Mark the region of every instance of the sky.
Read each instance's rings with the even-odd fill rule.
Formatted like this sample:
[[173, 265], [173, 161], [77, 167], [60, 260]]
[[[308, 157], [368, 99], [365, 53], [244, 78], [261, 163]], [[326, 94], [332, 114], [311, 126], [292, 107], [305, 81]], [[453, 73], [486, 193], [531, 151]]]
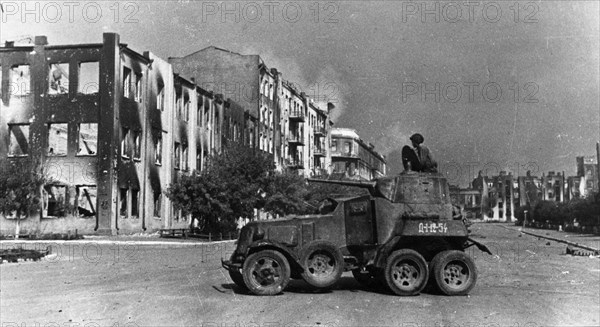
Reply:
[[180, 0], [176, 1], [105, 1], [87, 2], [1, 1], [4, 10], [0, 24], [0, 42], [25, 38], [35, 35], [46, 35], [50, 44], [100, 43], [104, 32], [119, 32], [122, 42], [140, 52], [148, 50], [164, 58], [183, 56], [211, 45], [244, 54], [259, 54], [269, 67], [277, 68], [286, 80], [293, 82], [313, 98], [337, 105], [332, 114], [336, 127], [354, 128], [365, 142], [374, 144], [376, 150], [386, 156], [390, 175], [401, 172], [400, 150], [414, 133], [421, 133], [440, 166], [440, 171], [454, 184], [465, 186], [483, 169], [490, 176], [504, 170], [523, 176], [529, 170], [538, 175], [553, 171], [574, 175], [576, 171], [575, 157], [596, 155], [596, 142], [600, 141], [600, 32], [600, 10], [598, 1], [444, 1], [371, 1], [308, 1], [224, 2]]

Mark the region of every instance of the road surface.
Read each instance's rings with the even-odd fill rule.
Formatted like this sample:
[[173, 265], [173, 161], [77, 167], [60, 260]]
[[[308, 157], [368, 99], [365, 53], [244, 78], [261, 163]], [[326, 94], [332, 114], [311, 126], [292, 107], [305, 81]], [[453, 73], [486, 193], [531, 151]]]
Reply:
[[[228, 256], [233, 249], [233, 242], [227, 242], [209, 245], [193, 243], [71, 243], [53, 244], [53, 255], [39, 262], [0, 264], [0, 318], [2, 327], [51, 326], [207, 326], [215, 327], [246, 326], [557, 326], [598, 326], [600, 322], [600, 258], [564, 255], [566, 245], [521, 234], [502, 225], [480, 223], [472, 226], [472, 237], [488, 245], [495, 254], [490, 256], [475, 249], [468, 250], [474, 256], [479, 272], [478, 283], [469, 296], [447, 297], [429, 291], [413, 297], [400, 297], [384, 292], [367, 289], [357, 283], [347, 272], [334, 289], [325, 293], [310, 292], [303, 281], [293, 281], [283, 294], [270, 297], [253, 296], [235, 286], [220, 265], [220, 258]], [[4, 241], [2, 248], [15, 245]], [[48, 244], [28, 244], [29, 248]]]

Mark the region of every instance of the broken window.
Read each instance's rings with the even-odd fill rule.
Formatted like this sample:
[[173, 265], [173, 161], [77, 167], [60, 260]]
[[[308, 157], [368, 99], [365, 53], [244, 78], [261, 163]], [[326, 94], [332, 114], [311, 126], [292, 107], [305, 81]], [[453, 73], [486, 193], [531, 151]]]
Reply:
[[155, 164], [160, 165], [162, 164], [162, 132], [158, 130], [156, 137], [154, 141], [155, 159]]
[[43, 189], [43, 217], [60, 217], [65, 216], [66, 210], [66, 186], [58, 185], [46, 185]]
[[19, 65], [11, 67], [11, 74], [9, 75], [11, 79], [11, 94], [18, 96], [23, 96], [27, 95], [31, 93], [30, 65]]
[[126, 218], [128, 213], [127, 204], [128, 198], [127, 200], [128, 194], [128, 189], [126, 188], [120, 188], [119, 191], [119, 213], [122, 217]]
[[83, 63], [80, 63], [79, 68], [78, 93], [87, 94], [93, 94], [99, 92], [99, 62], [87, 62]]
[[130, 97], [131, 77], [131, 69], [124, 67], [123, 70], [123, 95], [125, 98], [129, 98]]
[[333, 152], [337, 152], [337, 139], [336, 141], [335, 139], [331, 141], [331, 151]]
[[134, 159], [140, 160], [141, 156], [141, 131], [134, 131]]
[[176, 117], [180, 119], [182, 115], [182, 101], [181, 94], [177, 94], [176, 97], [175, 106], [176, 104]]
[[174, 168], [176, 169], [180, 169], [180, 162], [181, 156], [180, 151], [181, 151], [180, 147], [180, 143], [175, 142], [174, 147]]
[[201, 148], [197, 147], [196, 152], [196, 169], [197, 171], [201, 171], [202, 163], [202, 161]]
[[188, 157], [188, 148], [187, 144], [184, 144], [182, 148], [182, 165], [181, 165], [183, 170], [187, 171], [189, 170]]
[[77, 212], [79, 217], [92, 217], [96, 215], [97, 189], [95, 185], [93, 186], [76, 186], [76, 198]]
[[121, 156], [126, 159], [129, 159], [130, 153], [130, 151], [128, 139], [129, 129], [127, 128], [122, 128], [121, 148]]
[[78, 150], [77, 155], [96, 155], [97, 151], [98, 127], [98, 123], [83, 123], [79, 124], [78, 145]]
[[142, 74], [138, 73], [136, 73], [135, 76], [135, 83], [134, 98], [136, 102], [141, 102], [142, 100]]
[[9, 125], [9, 129], [10, 137], [9, 143], [8, 156], [27, 156], [29, 153], [29, 125], [27, 124], [25, 125]]
[[48, 124], [48, 156], [62, 156], [67, 155], [68, 137], [68, 124], [64, 123], [57, 124]]
[[190, 102], [187, 98], [185, 101], [184, 108], [184, 117], [183, 117], [186, 122], [189, 121], [189, 112]]
[[54, 95], [59, 94], [67, 94], [69, 90], [69, 63], [54, 63], [50, 64], [49, 71], [49, 83], [48, 94]]
[[136, 219], [139, 215], [139, 190], [135, 189], [132, 189], [131, 196], [132, 196], [131, 201], [132, 205], [131, 206], [131, 213], [132, 217], [136, 217]]
[[161, 217], [162, 207], [162, 195], [160, 191], [154, 191], [153, 197], [154, 199], [154, 210], [153, 214], [155, 218], [159, 218]]
[[164, 90], [164, 86], [160, 84], [159, 83], [157, 98], [157, 109], [163, 111], [164, 109], [164, 97], [165, 99]]

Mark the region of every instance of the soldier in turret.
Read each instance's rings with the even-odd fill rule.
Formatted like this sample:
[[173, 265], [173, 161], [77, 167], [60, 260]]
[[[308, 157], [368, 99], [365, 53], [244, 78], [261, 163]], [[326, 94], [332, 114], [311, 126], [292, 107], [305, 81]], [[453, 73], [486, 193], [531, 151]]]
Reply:
[[410, 137], [413, 147], [405, 146], [402, 150], [402, 157], [405, 170], [410, 170], [420, 172], [424, 172], [437, 173], [437, 162], [434, 160], [430, 150], [426, 146], [422, 145], [424, 138], [421, 134], [417, 133]]

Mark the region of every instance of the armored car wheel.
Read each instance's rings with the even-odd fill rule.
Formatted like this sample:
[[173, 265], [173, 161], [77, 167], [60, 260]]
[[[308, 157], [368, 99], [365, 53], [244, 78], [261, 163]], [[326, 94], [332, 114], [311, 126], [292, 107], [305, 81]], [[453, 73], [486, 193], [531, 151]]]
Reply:
[[300, 263], [304, 270], [301, 275], [305, 281], [312, 286], [318, 288], [325, 288], [330, 286], [337, 282], [343, 273], [344, 265], [344, 261], [343, 256], [338, 248], [334, 244], [324, 241], [316, 241], [307, 245], [301, 252]]
[[431, 273], [439, 290], [446, 295], [465, 295], [469, 293], [471, 289], [475, 286], [477, 278], [477, 272], [476, 267], [471, 257], [461, 251], [454, 250], [439, 252], [433, 259], [431, 263]]
[[411, 249], [402, 249], [392, 252], [388, 258], [384, 273], [386, 282], [389, 288], [398, 295], [406, 296], [419, 294], [426, 285], [428, 280], [429, 273], [427, 263], [421, 254]]
[[288, 284], [290, 280], [290, 266], [288, 261], [283, 254], [275, 250], [262, 250], [251, 255], [245, 260], [242, 273], [244, 283], [251, 292], [258, 295], [274, 295], [282, 292]]
[[233, 282], [239, 287], [245, 289], [247, 288], [244, 282], [243, 276], [240, 270], [238, 269], [232, 269], [230, 270], [229, 271], [229, 275]]

